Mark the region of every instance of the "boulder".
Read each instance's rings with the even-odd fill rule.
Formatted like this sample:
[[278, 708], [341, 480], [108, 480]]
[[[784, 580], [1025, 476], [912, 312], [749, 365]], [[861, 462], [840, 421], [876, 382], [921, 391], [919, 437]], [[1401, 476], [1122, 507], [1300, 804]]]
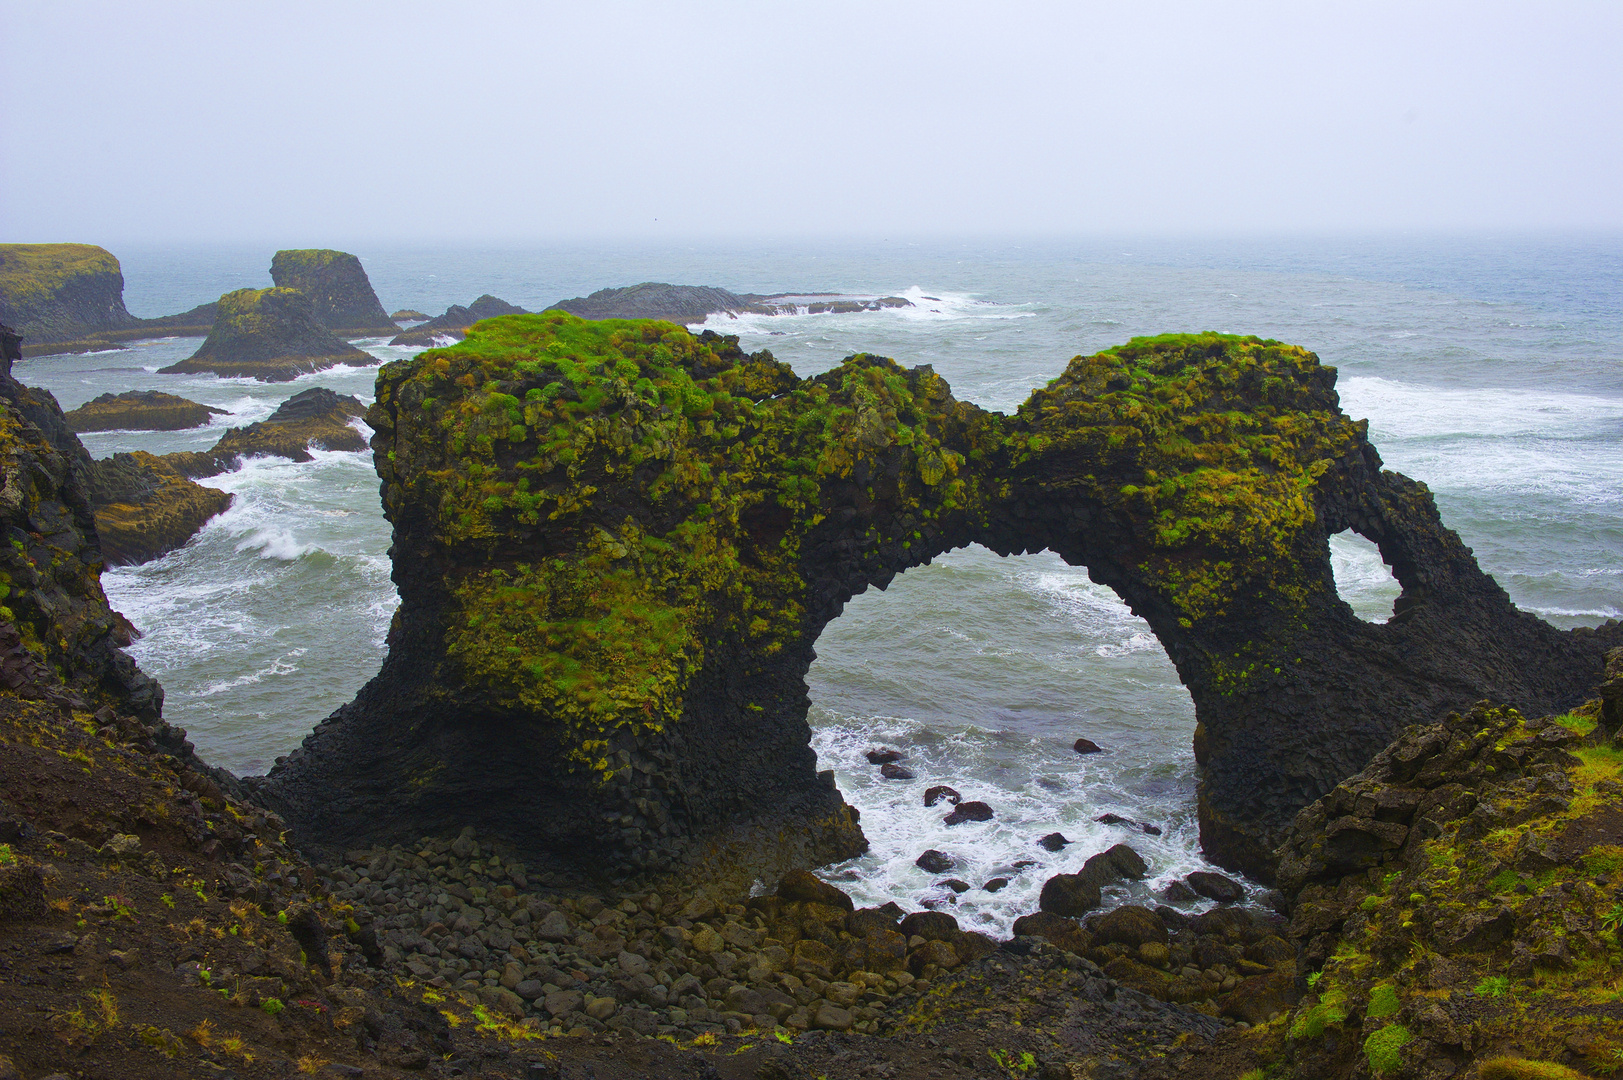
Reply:
[[1047, 911], [1040, 911], [1019, 917], [1013, 925], [1013, 931], [1016, 936], [1026, 935], [1039, 937], [1062, 949], [1084, 956], [1093, 943], [1092, 935], [1080, 927], [1075, 920]]
[[1219, 1014], [1254, 1025], [1267, 1022], [1275, 1013], [1288, 1013], [1301, 997], [1294, 975], [1275, 971], [1254, 975], [1243, 980], [1219, 1002]]
[[982, 887], [984, 891], [995, 892], [999, 891], [1010, 884], [1010, 880], [1005, 877], [995, 877], [985, 882]]
[[874, 750], [870, 750], [865, 754], [870, 764], [880, 766], [901, 761], [904, 756], [901, 752], [887, 748], [882, 748]]
[[1080, 916], [1098, 907], [1102, 901], [1099, 885], [1077, 874], [1052, 876], [1043, 886], [1039, 901], [1040, 911], [1062, 916]]
[[961, 894], [970, 890], [971, 886], [960, 879], [947, 879], [934, 883], [934, 888], [945, 888], [956, 894]]
[[884, 778], [894, 780], [911, 780], [915, 778], [914, 773], [899, 764], [887, 763], [880, 767], [881, 774]]
[[1138, 905], [1123, 905], [1091, 921], [1089, 928], [1097, 943], [1118, 943], [1136, 949], [1147, 942], [1153, 942], [1165, 945], [1169, 940], [1168, 930], [1153, 911]]
[[1135, 850], [1124, 844], [1116, 844], [1107, 849], [1103, 854], [1122, 877], [1132, 880], [1140, 880], [1148, 874], [1148, 865]]
[[935, 849], [929, 849], [919, 856], [914, 864], [930, 873], [941, 873], [952, 868], [956, 865], [956, 861], [949, 856]]
[[279, 250], [273, 257], [270, 273], [276, 287], [297, 290], [309, 298], [316, 322], [345, 337], [392, 335], [398, 330], [381, 305], [358, 258], [352, 254], [328, 249]]
[[1138, 822], [1113, 813], [1107, 813], [1096, 818], [1097, 822], [1109, 825], [1120, 825], [1137, 829], [1148, 835], [1162, 835], [1163, 831], [1160, 827], [1152, 824]]
[[127, 391], [116, 395], [109, 393], [103, 394], [66, 413], [64, 417], [70, 430], [78, 433], [115, 430], [145, 430], [170, 431], [206, 426], [215, 415], [230, 415], [226, 410], [201, 404], [178, 396], [156, 391]]
[[986, 803], [977, 801], [969, 801], [958, 804], [953, 811], [944, 817], [943, 821], [948, 825], [956, 825], [966, 822], [982, 822], [992, 820], [994, 815], [992, 810]]
[[835, 887], [824, 882], [806, 870], [790, 870], [781, 877], [776, 894], [782, 900], [818, 903], [849, 912], [854, 911], [854, 905], [849, 895]]
[[1244, 888], [1237, 882], [1221, 874], [1205, 871], [1196, 871], [1187, 875], [1184, 881], [1194, 893], [1222, 903], [1237, 903], [1245, 897]]
[[310, 301], [302, 292], [287, 288], [243, 289], [221, 296], [216, 320], [202, 346], [190, 357], [161, 370], [164, 374], [194, 374], [211, 373], [227, 377], [247, 377], [269, 382], [290, 381], [300, 375], [342, 365], [365, 366], [375, 363], [371, 356], [341, 339], [318, 322]]
[[1079, 754], [1086, 755], [1101, 753], [1103, 748], [1089, 739], [1083, 738], [1078, 738], [1073, 745], [1073, 750]]
[[1161, 892], [1161, 898], [1170, 902], [1186, 902], [1198, 899], [1200, 895], [1188, 884], [1183, 880], [1179, 879], [1169, 883]]
[[1051, 852], [1057, 852], [1069, 845], [1070, 841], [1060, 833], [1056, 832], [1045, 835], [1039, 839], [1038, 845]]
[[899, 929], [902, 934], [910, 939], [915, 936], [923, 938], [927, 941], [953, 941], [962, 933], [955, 917], [945, 912], [924, 911], [907, 915], [901, 922]]
[[961, 803], [962, 797], [955, 789], [944, 785], [937, 785], [927, 789], [924, 794], [924, 803], [925, 807], [931, 807], [944, 799], [955, 806]]

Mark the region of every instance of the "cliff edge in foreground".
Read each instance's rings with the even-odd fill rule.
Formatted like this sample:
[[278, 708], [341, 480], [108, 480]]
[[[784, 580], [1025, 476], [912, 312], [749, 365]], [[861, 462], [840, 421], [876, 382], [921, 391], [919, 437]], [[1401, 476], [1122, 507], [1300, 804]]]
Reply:
[[[806, 675], [816, 637], [852, 595], [953, 548], [977, 541], [1005, 554], [1050, 549], [1117, 591], [1163, 643], [1196, 704], [1202, 841], [1212, 859], [1265, 876], [1295, 812], [1365, 765], [1400, 729], [1488, 695], [1542, 713], [1573, 705], [1621, 628], [1563, 633], [1518, 610], [1440, 520], [1425, 486], [1383, 470], [1363, 426], [1341, 415], [1331, 371], [1306, 350], [1272, 341], [1209, 334], [1140, 339], [1072, 363], [1010, 418], [956, 400], [934, 371], [863, 354], [806, 381], [764, 352], [744, 355], [733, 340], [657, 322], [589, 321], [550, 311], [482, 322], [462, 344], [384, 367], [370, 418], [402, 603], [380, 675], [271, 773], [261, 789], [309, 843], [334, 846], [476, 825], [532, 855], [622, 876], [709, 863], [718, 872], [769, 877], [793, 862], [814, 866], [862, 849], [861, 833], [808, 748]], [[1362, 622], [1334, 592], [1327, 537], [1349, 527], [1377, 542], [1405, 590], [1388, 625]]]

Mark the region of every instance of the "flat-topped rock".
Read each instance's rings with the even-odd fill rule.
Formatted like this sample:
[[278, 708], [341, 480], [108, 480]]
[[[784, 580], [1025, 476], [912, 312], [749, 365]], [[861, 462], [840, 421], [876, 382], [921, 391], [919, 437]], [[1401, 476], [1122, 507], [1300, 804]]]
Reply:
[[123, 279], [118, 259], [100, 245], [66, 244], [0, 244], [0, 322], [13, 327], [21, 335], [24, 355], [113, 347], [106, 342], [92, 343], [102, 333], [129, 329], [140, 322], [126, 310], [122, 295]]
[[216, 415], [230, 415], [225, 410], [201, 404], [182, 397], [157, 391], [128, 391], [118, 394], [103, 394], [64, 414], [69, 429], [77, 433], [116, 430], [174, 431], [204, 426]]
[[460, 341], [469, 327], [483, 319], [505, 315], [526, 313], [525, 309], [508, 303], [486, 293], [467, 306], [453, 305], [443, 314], [399, 334], [391, 340], [390, 345], [419, 346], [429, 347], [441, 343], [436, 339], [447, 338]]
[[269, 289], [242, 289], [221, 296], [216, 319], [202, 347], [187, 359], [161, 370], [165, 374], [211, 373], [225, 377], [248, 377], [270, 382], [289, 381], [300, 375], [342, 365], [365, 366], [375, 362], [370, 355], [347, 343], [317, 321], [312, 303], [304, 293], [290, 288], [280, 287]]
[[398, 329], [381, 305], [358, 258], [354, 254], [328, 249], [290, 249], [278, 251], [273, 258], [270, 273], [275, 286], [299, 290], [309, 298], [316, 322], [345, 337], [393, 335]]
[[587, 319], [658, 319], [684, 324], [704, 322], [711, 314], [837, 314], [913, 306], [910, 300], [893, 296], [862, 298], [828, 294], [738, 294], [717, 287], [676, 285], [658, 282], [646, 282], [631, 286], [598, 290], [589, 296], [563, 300], [547, 309], [565, 311]]

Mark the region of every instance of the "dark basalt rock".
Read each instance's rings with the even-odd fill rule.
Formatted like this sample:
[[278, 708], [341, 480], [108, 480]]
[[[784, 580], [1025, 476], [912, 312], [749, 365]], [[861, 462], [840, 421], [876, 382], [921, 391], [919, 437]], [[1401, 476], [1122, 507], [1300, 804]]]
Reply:
[[915, 865], [931, 873], [942, 873], [954, 867], [956, 863], [954, 859], [935, 849], [930, 849], [921, 854], [915, 862]]
[[368, 354], [348, 344], [318, 322], [309, 299], [300, 291], [280, 287], [262, 290], [244, 289], [221, 296], [217, 318], [202, 346], [191, 357], [163, 369], [161, 373], [187, 374], [212, 373], [223, 376], [249, 377], [269, 382], [290, 381], [300, 375], [339, 365], [365, 366], [375, 362]]
[[[105, 341], [95, 345], [88, 341], [104, 333], [132, 329], [139, 321], [126, 310], [122, 295], [123, 281], [119, 260], [100, 246], [81, 244], [0, 244], [0, 322], [13, 327], [22, 338], [24, 355], [111, 347]], [[73, 343], [74, 349], [60, 348], [63, 343]]]
[[76, 433], [115, 430], [147, 430], [170, 431], [199, 427], [208, 424], [214, 415], [228, 415], [226, 410], [204, 405], [178, 396], [156, 391], [127, 391], [116, 395], [109, 393], [100, 395], [64, 415], [69, 428]]
[[1081, 874], [1061, 875], [1050, 877], [1041, 890], [1039, 902], [1040, 911], [1059, 916], [1080, 916], [1098, 907], [1102, 899], [1098, 884], [1088, 880]]
[[1107, 813], [1096, 818], [1096, 822], [1109, 825], [1121, 825], [1137, 829], [1148, 835], [1162, 835], [1163, 831], [1160, 827], [1152, 824], [1139, 822], [1119, 816], [1113, 813]]
[[14, 687], [56, 685], [72, 707], [90, 713], [104, 702], [149, 724], [160, 720], [163, 688], [139, 670], [123, 649], [134, 635], [130, 622], [109, 608], [99, 582], [103, 566], [90, 494], [96, 465], [64, 421], [62, 412], [50, 392], [26, 387], [8, 376], [0, 375], [0, 528], [10, 541], [0, 546], [0, 578], [8, 587], [0, 603], [0, 623], [11, 625], [16, 644], [0, 667], [21, 676]]
[[966, 822], [982, 822], [992, 820], [994, 816], [992, 808], [984, 802], [974, 801], [966, 801], [958, 804], [953, 811], [943, 818], [944, 822], [949, 826], [956, 825]]
[[883, 748], [876, 750], [871, 750], [866, 753], [867, 760], [873, 765], [882, 765], [902, 761], [904, 756], [901, 752], [887, 748]]
[[1063, 834], [1056, 832], [1044, 836], [1038, 840], [1038, 844], [1050, 852], [1058, 852], [1071, 843]]
[[[1299, 808], [1360, 768], [1401, 726], [1490, 695], [1545, 712], [1574, 703], [1623, 627], [1561, 632], [1516, 609], [1441, 521], [1425, 487], [1382, 469], [1363, 427], [1340, 413], [1332, 372], [1303, 348], [1210, 333], [1141, 339], [1072, 363], [1007, 418], [955, 400], [934, 371], [861, 354], [810, 380], [712, 333], [695, 337], [666, 323], [589, 322], [552, 312], [485, 320], [460, 344], [384, 368], [370, 417], [402, 604], [381, 674], [261, 787], [308, 844], [416, 837], [464, 825], [469, 817], [539, 857], [628, 875], [702, 863], [729, 873], [841, 859], [862, 846], [858, 830], [807, 746], [805, 675], [817, 635], [855, 593], [971, 541], [1005, 554], [1053, 550], [1120, 594], [1163, 643], [1196, 704], [1201, 842], [1212, 861], [1267, 878], [1277, 841]], [[1334, 592], [1327, 538], [1348, 527], [1375, 541], [1405, 590], [1389, 624], [1364, 623]], [[1360, 824], [1346, 844], [1394, 843]], [[792, 852], [765, 835], [804, 842]]]
[[1148, 942], [1167, 943], [1169, 938], [1167, 929], [1158, 916], [1150, 910], [1138, 905], [1123, 905], [1089, 922], [1088, 930], [1094, 935], [1097, 944], [1121, 943], [1136, 948]]
[[944, 799], [955, 806], [961, 803], [962, 797], [954, 788], [943, 785], [929, 787], [925, 792], [923, 798], [925, 807], [931, 807]]
[[1078, 754], [1089, 755], [1103, 752], [1103, 748], [1089, 739], [1083, 738], [1078, 738], [1074, 743], [1073, 748]]
[[[453, 305], [444, 313], [396, 335], [391, 341], [391, 345], [432, 347], [440, 337], [458, 340], [464, 337], [466, 330], [478, 321], [503, 315], [524, 314], [526, 310], [485, 293], [467, 306]], [[396, 312], [394, 318], [401, 318], [402, 312]]]
[[1184, 881], [1196, 894], [1223, 903], [1237, 903], [1244, 898], [1244, 887], [1224, 875], [1205, 871], [1195, 871], [1186, 876]]
[[886, 763], [880, 767], [881, 774], [884, 778], [894, 780], [913, 780], [916, 774], [904, 767], [893, 763]]
[[863, 299], [828, 299], [825, 294], [736, 294], [720, 288], [645, 282], [631, 286], [598, 290], [589, 296], [564, 300], [547, 309], [567, 312], [588, 319], [657, 319], [686, 324], [704, 322], [711, 314], [778, 314], [804, 311], [809, 314], [835, 314], [914, 306], [910, 300], [892, 296]]
[[286, 399], [270, 417], [243, 428], [229, 428], [208, 452], [175, 452], [154, 460], [180, 476], [204, 478], [234, 469], [242, 459], [258, 456], [284, 457], [299, 463], [313, 460], [311, 449], [356, 452], [366, 449], [366, 440], [350, 421], [364, 415], [365, 407], [352, 395], [340, 395], [326, 388], [314, 387]]
[[234, 500], [232, 494], [198, 484], [177, 470], [167, 458], [136, 450], [93, 462], [89, 480], [89, 489], [103, 555], [110, 566], [147, 562], [185, 545], [210, 519], [228, 509]]
[[322, 326], [344, 337], [392, 335], [398, 330], [382, 307], [358, 258], [352, 254], [328, 249], [294, 249], [278, 251], [273, 258], [270, 273], [276, 287], [298, 290], [310, 300], [315, 320]]

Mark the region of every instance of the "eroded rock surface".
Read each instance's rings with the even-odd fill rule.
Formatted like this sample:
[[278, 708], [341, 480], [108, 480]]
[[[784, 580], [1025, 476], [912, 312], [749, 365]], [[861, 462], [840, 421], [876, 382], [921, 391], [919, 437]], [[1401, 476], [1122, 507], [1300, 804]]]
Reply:
[[[482, 322], [462, 344], [384, 368], [370, 419], [402, 603], [381, 674], [272, 773], [261, 789], [310, 843], [333, 845], [437, 832], [467, 819], [536, 857], [626, 876], [710, 863], [710, 872], [775, 876], [774, 863], [816, 865], [861, 849], [861, 833], [807, 747], [805, 676], [816, 637], [853, 594], [971, 541], [1006, 554], [1051, 549], [1114, 589], [1157, 633], [1196, 703], [1202, 837], [1210, 858], [1264, 877], [1295, 811], [1362, 767], [1402, 727], [1489, 694], [1548, 712], [1590, 683], [1619, 627], [1563, 633], [1518, 610], [1440, 520], [1425, 486], [1383, 470], [1362, 424], [1340, 414], [1332, 370], [1293, 345], [1211, 334], [1141, 339], [1073, 362], [1009, 418], [956, 400], [935, 372], [863, 354], [806, 381], [764, 352], [745, 356], [733, 340], [656, 322], [586, 321], [553, 311]], [[1377, 542], [1405, 590], [1388, 625], [1363, 623], [1334, 593], [1327, 537], [1349, 526]]]
[[482, 319], [511, 314], [525, 314], [526, 310], [485, 293], [467, 306], [453, 305], [444, 313], [400, 333], [391, 340], [390, 345], [433, 347], [441, 337], [459, 341], [470, 326]]
[[351, 421], [364, 415], [365, 408], [357, 398], [316, 386], [286, 399], [269, 418], [241, 428], [229, 428], [209, 451], [170, 453], [160, 459], [167, 468], [186, 477], [206, 478], [235, 468], [243, 459], [256, 456], [284, 457], [296, 462], [313, 461], [312, 449], [355, 452], [366, 448], [366, 440]]

